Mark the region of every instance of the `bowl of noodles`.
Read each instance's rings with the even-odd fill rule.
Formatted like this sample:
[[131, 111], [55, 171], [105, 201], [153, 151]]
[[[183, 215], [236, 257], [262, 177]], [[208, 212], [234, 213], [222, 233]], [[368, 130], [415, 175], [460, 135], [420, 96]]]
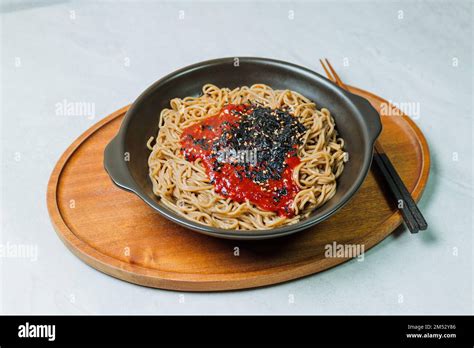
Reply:
[[169, 74], [155, 83], [139, 96], [127, 112], [118, 133], [105, 149], [104, 166], [114, 183], [123, 189], [133, 192], [164, 217], [189, 229], [212, 236], [230, 239], [265, 239], [288, 235], [308, 228], [328, 218], [348, 202], [358, 190], [368, 173], [372, 158], [374, 143], [382, 128], [379, 115], [367, 100], [343, 90], [322, 76], [308, 69], [286, 62], [263, 58], [223, 58], [198, 63]]

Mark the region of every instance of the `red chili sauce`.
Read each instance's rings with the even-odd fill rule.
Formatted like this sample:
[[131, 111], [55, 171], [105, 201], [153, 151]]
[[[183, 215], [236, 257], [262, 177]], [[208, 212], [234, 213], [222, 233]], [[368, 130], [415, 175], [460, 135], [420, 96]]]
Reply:
[[264, 210], [276, 212], [281, 216], [291, 217], [295, 213], [290, 206], [299, 189], [292, 177], [293, 170], [300, 162], [296, 150], [306, 129], [299, 121], [285, 110], [279, 109], [274, 110], [259, 106], [242, 104], [238, 105], [231, 104], [226, 106], [216, 115], [205, 119], [198, 123], [184, 129], [181, 139], [182, 152], [188, 161], [194, 161], [199, 158], [202, 162], [210, 181], [214, 186], [216, 193], [240, 203], [247, 200]]

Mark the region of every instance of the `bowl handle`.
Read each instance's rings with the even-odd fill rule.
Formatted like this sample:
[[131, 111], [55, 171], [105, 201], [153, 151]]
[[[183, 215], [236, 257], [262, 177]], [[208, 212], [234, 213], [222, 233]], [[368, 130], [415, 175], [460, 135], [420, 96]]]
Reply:
[[119, 146], [119, 134], [112, 139], [106, 147], [104, 151], [104, 167], [106, 171], [109, 175], [113, 182], [118, 186], [125, 189], [130, 191], [134, 191], [134, 184], [128, 169], [127, 162], [127, 154], [120, 150]]
[[377, 111], [371, 104], [368, 100], [360, 96], [352, 94], [352, 98], [353, 102], [357, 105], [366, 121], [368, 126], [369, 136], [373, 144], [380, 134], [382, 130], [382, 125], [380, 115]]

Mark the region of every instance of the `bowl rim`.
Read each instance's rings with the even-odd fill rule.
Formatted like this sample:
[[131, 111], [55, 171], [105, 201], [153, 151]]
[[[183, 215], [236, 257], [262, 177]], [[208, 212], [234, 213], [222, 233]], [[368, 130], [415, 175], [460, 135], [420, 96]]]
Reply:
[[342, 89], [323, 76], [307, 68], [291, 63], [275, 59], [258, 57], [238, 57], [240, 63], [250, 63], [269, 64], [298, 72], [320, 80], [328, 87], [347, 100], [359, 110], [362, 107], [367, 107], [369, 111], [377, 113], [378, 121], [373, 127], [371, 136], [368, 123], [364, 131], [369, 145], [363, 155], [363, 165], [361, 171], [347, 191], [331, 209], [320, 215], [306, 218], [296, 223], [271, 229], [257, 230], [238, 230], [218, 228], [202, 224], [187, 218], [158, 203], [149, 196], [134, 179], [127, 164], [122, 160], [123, 165], [122, 171], [126, 169], [125, 180], [117, 179], [106, 158], [113, 156], [112, 146], [120, 153], [125, 153], [125, 137], [130, 123], [142, 101], [152, 95], [162, 85], [193, 71], [223, 64], [228, 64], [237, 57], [226, 57], [199, 62], [182, 68], [170, 73], [156, 81], [143, 91], [133, 103], [127, 112], [123, 120], [118, 133], [107, 145], [104, 155], [104, 167], [115, 184], [122, 188], [132, 192], [163, 216], [173, 222], [197, 232], [216, 237], [227, 239], [252, 240], [259, 239], [266, 239], [286, 236], [304, 230], [325, 220], [337, 212], [350, 201], [362, 185], [369, 172], [373, 153], [373, 146], [382, 129], [379, 115], [366, 99]]

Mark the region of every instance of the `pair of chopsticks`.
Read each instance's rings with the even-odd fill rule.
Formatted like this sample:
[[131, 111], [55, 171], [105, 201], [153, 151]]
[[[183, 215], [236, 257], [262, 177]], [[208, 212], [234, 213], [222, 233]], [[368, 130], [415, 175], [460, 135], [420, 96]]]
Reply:
[[[374, 161], [387, 183], [389, 188], [396, 200], [396, 205], [400, 211], [406, 225], [411, 233], [416, 233], [420, 230], [426, 230], [427, 226], [427, 223], [400, 177], [383, 148], [379, 141], [376, 140], [374, 148], [375, 149], [373, 157]], [[343, 89], [349, 90], [339, 77], [327, 59], [324, 61], [320, 59], [320, 62], [325, 72], [329, 79]]]

